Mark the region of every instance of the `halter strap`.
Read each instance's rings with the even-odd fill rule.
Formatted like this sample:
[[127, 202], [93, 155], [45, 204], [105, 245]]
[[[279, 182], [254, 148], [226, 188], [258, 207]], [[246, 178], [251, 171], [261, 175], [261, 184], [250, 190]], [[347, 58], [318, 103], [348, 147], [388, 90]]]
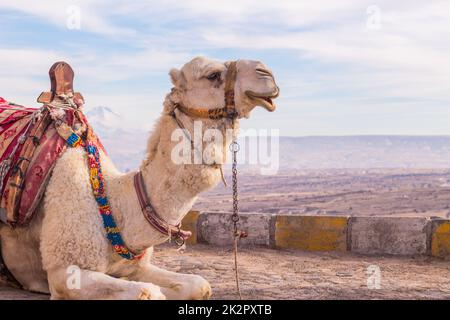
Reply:
[[194, 118], [199, 118], [217, 120], [219, 119], [228, 117], [227, 107], [211, 109], [199, 108], [188, 108], [183, 106], [183, 105], [178, 104], [177, 103], [176, 108], [188, 116]]
[[228, 69], [226, 77], [225, 90], [225, 105], [227, 109], [227, 113], [228, 115], [232, 115], [233, 117], [237, 116], [235, 106], [235, 93], [234, 89], [237, 76], [237, 61], [232, 61], [229, 66]]

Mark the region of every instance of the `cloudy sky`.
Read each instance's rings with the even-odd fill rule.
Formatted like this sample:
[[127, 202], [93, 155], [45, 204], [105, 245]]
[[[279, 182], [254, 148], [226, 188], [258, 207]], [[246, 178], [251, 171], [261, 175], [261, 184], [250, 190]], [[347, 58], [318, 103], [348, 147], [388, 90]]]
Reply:
[[341, 1], [329, 0], [303, 1], [297, 0], [177, 1], [57, 0], [0, 0], [0, 96], [16, 102], [33, 106], [40, 91], [49, 88], [47, 72], [53, 62], [66, 59], [76, 71], [75, 88], [85, 96], [87, 109], [104, 104], [123, 115], [125, 125], [150, 128], [160, 112], [163, 97], [170, 89], [168, 69], [180, 66], [194, 56], [203, 55], [222, 60], [245, 58], [263, 60], [276, 74], [282, 94], [278, 101], [278, 110], [273, 115], [258, 109], [244, 127], [280, 129], [282, 135], [300, 136], [313, 135], [396, 134], [426, 135], [450, 134], [450, 1], [371, 1], [357, 0]]

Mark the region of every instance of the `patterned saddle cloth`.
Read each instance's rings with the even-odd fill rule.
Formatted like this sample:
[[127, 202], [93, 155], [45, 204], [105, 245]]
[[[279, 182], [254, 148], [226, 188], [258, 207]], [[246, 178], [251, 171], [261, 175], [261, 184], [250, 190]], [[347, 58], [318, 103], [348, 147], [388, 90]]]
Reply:
[[[0, 98], [0, 217], [0, 221], [8, 224], [13, 227], [26, 226], [31, 220], [40, 202], [56, 160], [66, 148], [66, 142], [57, 132], [48, 108], [44, 107], [37, 109], [13, 105]], [[64, 121], [71, 127], [75, 119], [74, 110], [65, 110]]]

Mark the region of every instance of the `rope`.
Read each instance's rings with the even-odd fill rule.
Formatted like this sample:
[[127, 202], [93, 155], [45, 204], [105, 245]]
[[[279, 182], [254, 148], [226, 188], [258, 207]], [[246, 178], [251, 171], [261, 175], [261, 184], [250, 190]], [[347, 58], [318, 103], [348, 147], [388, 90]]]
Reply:
[[219, 166], [221, 177], [223, 183], [225, 187], [228, 187], [228, 185], [224, 175], [223, 168], [222, 164], [217, 165]]
[[238, 263], [238, 256], [237, 258], [238, 250], [238, 244], [240, 236], [239, 235], [235, 235], [234, 238], [234, 254], [235, 272], [236, 289], [240, 300], [243, 300], [240, 288], [239, 278]]

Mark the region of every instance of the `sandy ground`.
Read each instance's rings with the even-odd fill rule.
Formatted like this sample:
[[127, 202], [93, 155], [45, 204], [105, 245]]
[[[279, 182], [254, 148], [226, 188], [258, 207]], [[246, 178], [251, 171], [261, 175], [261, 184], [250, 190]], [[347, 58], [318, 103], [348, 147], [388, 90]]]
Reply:
[[[243, 248], [239, 256], [242, 293], [245, 299], [450, 299], [450, 261], [426, 257], [370, 257], [346, 253], [311, 253], [293, 250], [276, 250], [260, 248]], [[155, 264], [177, 272], [200, 274], [211, 283], [213, 290], [213, 299], [236, 299], [232, 251], [228, 248], [221, 248], [204, 245], [189, 246], [184, 253], [180, 253], [170, 244], [155, 249], [154, 262]], [[32, 294], [0, 286], [0, 299], [46, 299], [47, 296]], [[379, 268], [379, 289], [376, 288], [377, 282], [375, 277]]]

